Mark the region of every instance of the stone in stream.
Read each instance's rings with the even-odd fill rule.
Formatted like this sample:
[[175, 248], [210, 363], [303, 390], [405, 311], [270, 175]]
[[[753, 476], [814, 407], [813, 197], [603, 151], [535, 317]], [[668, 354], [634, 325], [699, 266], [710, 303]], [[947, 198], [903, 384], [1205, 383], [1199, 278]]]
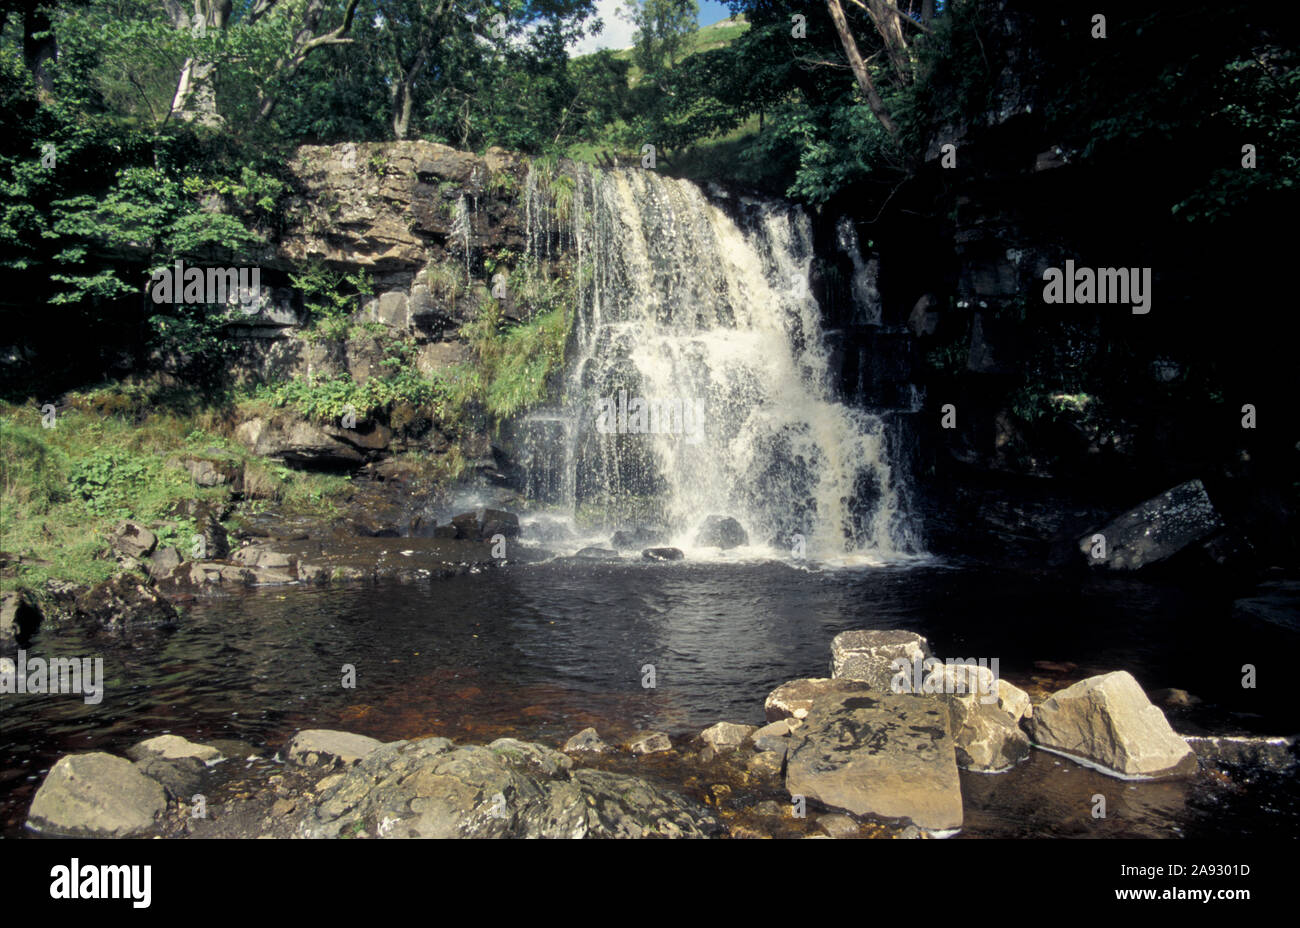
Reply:
[[581, 549], [575, 553], [574, 557], [586, 560], [598, 560], [609, 561], [622, 560], [618, 551], [611, 549], [589, 546]]
[[123, 837], [140, 834], [150, 829], [166, 811], [166, 798], [163, 787], [125, 759], [101, 752], [66, 755], [55, 764], [36, 793], [27, 818], [27, 827], [41, 834], [94, 837]]
[[757, 730], [756, 726], [727, 722], [720, 722], [700, 732], [700, 738], [718, 753], [739, 748], [751, 734]]
[[718, 515], [709, 515], [695, 538], [695, 546], [700, 547], [717, 547], [725, 550], [735, 547], [748, 545], [749, 541], [746, 531], [735, 518]]
[[1227, 764], [1268, 768], [1280, 771], [1288, 770], [1297, 764], [1295, 737], [1210, 736], [1206, 737], [1195, 736], [1184, 739], [1199, 758]]
[[572, 838], [706, 837], [721, 833], [722, 827], [706, 806], [632, 776], [576, 767], [570, 758], [547, 747], [505, 738], [486, 746], [455, 746], [444, 738], [385, 744], [330, 781], [305, 810], [297, 812], [296, 833], [308, 838], [364, 835], [391, 838], [423, 837], [446, 838], [501, 837]]
[[668, 735], [664, 733], [655, 731], [637, 733], [624, 743], [624, 748], [639, 755], [672, 751], [672, 744]]
[[941, 831], [960, 827], [964, 818], [955, 749], [945, 706], [933, 697], [874, 692], [855, 694], [830, 694], [818, 699], [794, 738], [796, 744], [787, 759], [786, 788], [792, 796], [800, 795], [857, 816], [870, 815], [888, 819], [906, 819], [923, 828]]
[[135, 768], [164, 787], [166, 794], [172, 798], [188, 802], [194, 794], [200, 790], [206, 768], [204, 764], [193, 757], [178, 757], [169, 759], [158, 755], [150, 754], [142, 757], [135, 762]]
[[562, 749], [565, 753], [605, 753], [610, 750], [609, 745], [600, 738], [595, 728], [589, 727], [572, 736], [564, 745]]
[[1036, 708], [1029, 722], [1029, 734], [1035, 744], [1099, 766], [1106, 773], [1123, 777], [1146, 778], [1193, 773], [1197, 767], [1196, 755], [1184, 740], [1173, 731], [1161, 710], [1150, 702], [1138, 682], [1125, 670], [1088, 678], [1053, 694]]
[[780, 719], [755, 730], [751, 735], [751, 739], [756, 750], [763, 752], [777, 751], [783, 755], [789, 749], [791, 733], [803, 723], [797, 719]]
[[645, 560], [671, 561], [680, 560], [684, 558], [684, 553], [679, 549], [672, 547], [654, 547], [643, 550], [642, 555]]
[[891, 692], [891, 682], [900, 671], [894, 661], [904, 661], [909, 668], [915, 663], [931, 656], [928, 641], [919, 634], [901, 630], [853, 630], [839, 633], [832, 641], [831, 678], [861, 681], [877, 691]]
[[925, 681], [925, 692], [933, 693], [948, 705], [957, 761], [959, 768], [980, 772], [999, 772], [1009, 769], [1029, 756], [1030, 740], [1018, 726], [1020, 715], [1012, 714], [1021, 707], [1008, 711], [1000, 705], [999, 681], [988, 668], [973, 664], [946, 664], [935, 667]]
[[[1091, 567], [1123, 571], [1141, 569], [1165, 560], [1222, 528], [1223, 524], [1201, 481], [1195, 478], [1139, 505], [1079, 539], [1078, 546]], [[1104, 539], [1104, 552], [1094, 537], [1099, 533]]]
[[333, 730], [305, 730], [297, 733], [288, 746], [287, 754], [289, 763], [309, 767], [323, 766], [328, 767], [353, 765], [382, 745], [378, 740], [358, 734]]
[[204, 764], [213, 764], [223, 759], [221, 752], [215, 747], [208, 745], [195, 743], [174, 734], [164, 734], [138, 743], [127, 750], [127, 757], [139, 761], [151, 756], [156, 756], [166, 760], [173, 760], [179, 758], [192, 758]]
[[633, 548], [639, 548], [660, 544], [666, 539], [666, 532], [642, 526], [638, 526], [631, 530], [621, 530], [614, 532], [610, 540], [610, 546], [618, 550]]
[[521, 532], [518, 517], [514, 514], [504, 510], [484, 509], [480, 532], [480, 537], [488, 541], [495, 535], [500, 534], [507, 538], [517, 538]]
[[764, 709], [769, 723], [788, 718], [801, 719], [806, 717], [817, 697], [829, 693], [866, 692], [871, 688], [860, 682], [843, 679], [821, 678], [805, 678], [788, 681], [771, 692], [765, 700]]

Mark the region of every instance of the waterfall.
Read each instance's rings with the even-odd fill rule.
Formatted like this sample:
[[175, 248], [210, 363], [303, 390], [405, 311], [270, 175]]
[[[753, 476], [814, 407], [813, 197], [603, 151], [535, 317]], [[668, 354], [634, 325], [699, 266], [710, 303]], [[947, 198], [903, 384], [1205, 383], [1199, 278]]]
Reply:
[[[756, 549], [790, 553], [801, 542], [808, 556], [830, 559], [858, 553], [888, 556], [913, 552], [918, 548], [889, 457], [888, 438], [881, 418], [835, 400], [819, 305], [808, 287], [813, 255], [811, 223], [798, 207], [743, 198], [729, 202], [725, 211], [692, 183], [633, 169], [578, 169], [569, 218], [578, 267], [578, 312], [559, 407], [536, 412], [526, 422], [528, 491], [568, 509], [582, 526], [605, 530], [645, 525], [662, 527], [671, 543], [689, 550], [700, 526], [711, 513], [736, 518]], [[551, 233], [530, 204], [530, 235]]]

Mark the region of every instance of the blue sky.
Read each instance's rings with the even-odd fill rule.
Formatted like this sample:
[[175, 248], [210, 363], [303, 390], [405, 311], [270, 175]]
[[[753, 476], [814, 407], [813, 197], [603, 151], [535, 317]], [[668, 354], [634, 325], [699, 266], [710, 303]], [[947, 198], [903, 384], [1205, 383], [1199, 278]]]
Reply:
[[[616, 13], [623, 7], [623, 0], [596, 0], [596, 6], [600, 17], [604, 23], [604, 30], [599, 36], [586, 38], [571, 50], [571, 54], [584, 54], [603, 48], [621, 49], [630, 46], [632, 42], [633, 27]], [[700, 14], [698, 20], [701, 26], [711, 25], [728, 17], [729, 11], [726, 5], [715, 0], [699, 0]]]

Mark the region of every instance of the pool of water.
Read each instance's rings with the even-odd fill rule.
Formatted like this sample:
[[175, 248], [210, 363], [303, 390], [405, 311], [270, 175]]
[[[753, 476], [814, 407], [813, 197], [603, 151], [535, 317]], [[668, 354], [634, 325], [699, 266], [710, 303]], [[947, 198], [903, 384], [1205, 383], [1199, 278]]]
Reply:
[[[340, 727], [386, 739], [434, 734], [477, 743], [508, 735], [556, 744], [590, 724], [608, 738], [649, 726], [684, 735], [721, 720], [762, 723], [765, 694], [792, 677], [828, 675], [829, 644], [835, 633], [851, 628], [904, 628], [925, 634], [937, 657], [998, 658], [1004, 678], [1041, 693], [1094, 673], [1128, 669], [1148, 691], [1177, 686], [1202, 700], [1197, 706], [1168, 712], [1181, 733], [1288, 734], [1300, 729], [1293, 703], [1282, 690], [1285, 657], [1295, 649], [1294, 633], [1275, 626], [1234, 622], [1228, 592], [1106, 579], [964, 568], [933, 563], [821, 571], [775, 561], [732, 563], [576, 563], [556, 560], [423, 583], [267, 589], [189, 606], [180, 627], [123, 638], [68, 630], [38, 635], [28, 656], [103, 657], [107, 693], [98, 706], [71, 695], [0, 696], [0, 823], [6, 836], [18, 835], [36, 786], [61, 753], [100, 749], [119, 753], [143, 738], [169, 731], [198, 740], [227, 738], [278, 748], [298, 728]], [[1203, 776], [1181, 783], [1127, 783], [1037, 751], [1028, 763], [1001, 775], [962, 774], [969, 835], [1240, 835], [1294, 829], [1300, 821], [1300, 796], [1293, 776], [1246, 770], [1226, 781]], [[1111, 812], [1104, 824], [1091, 818], [1091, 795], [1106, 794]], [[1257, 666], [1259, 687], [1243, 689], [1241, 667]], [[355, 687], [344, 687], [345, 664], [355, 668]]]

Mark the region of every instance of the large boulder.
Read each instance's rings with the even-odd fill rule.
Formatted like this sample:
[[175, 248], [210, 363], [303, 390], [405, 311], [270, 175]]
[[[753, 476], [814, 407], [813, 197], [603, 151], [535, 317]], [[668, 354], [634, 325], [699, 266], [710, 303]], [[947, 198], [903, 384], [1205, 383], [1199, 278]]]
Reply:
[[548, 747], [505, 738], [486, 746], [454, 746], [445, 738], [386, 744], [329, 783], [296, 827], [304, 837], [332, 837], [362, 833], [387, 838], [426, 837], [449, 838], [492, 837], [571, 838], [702, 837], [720, 833], [721, 826], [705, 806], [632, 776], [589, 769], [575, 769], [571, 758]]
[[893, 680], [899, 671], [896, 661], [905, 661], [909, 670], [914, 662], [923, 660], [931, 655], [928, 641], [919, 634], [901, 630], [851, 630], [839, 634], [832, 641], [831, 678], [861, 681], [875, 690], [889, 691]]
[[[1223, 524], [1201, 481], [1194, 479], [1179, 485], [1137, 506], [1079, 540], [1079, 548], [1091, 566], [1120, 571], [1137, 570], [1164, 561], [1222, 528]], [[1094, 537], [1099, 534], [1104, 538], [1104, 553]]]
[[127, 760], [100, 752], [64, 755], [52, 768], [36, 794], [28, 814], [27, 827], [36, 832], [50, 835], [96, 837], [123, 837], [140, 834], [150, 829], [166, 811], [166, 798], [162, 785], [142, 773]]
[[1104, 772], [1129, 778], [1147, 778], [1193, 773], [1197, 766], [1196, 755], [1184, 740], [1173, 731], [1162, 711], [1151, 703], [1137, 681], [1125, 670], [1088, 678], [1054, 694], [1035, 708], [1029, 723], [1029, 733], [1034, 743], [1102, 768]]
[[695, 545], [699, 547], [717, 547], [724, 550], [749, 544], [747, 532], [735, 518], [718, 515], [709, 515], [696, 536]]
[[803, 725], [792, 735], [797, 743], [787, 759], [786, 788], [792, 796], [801, 795], [858, 816], [869, 815], [890, 819], [908, 819], [924, 829], [945, 830], [961, 827], [963, 816], [960, 783], [948, 712], [943, 704], [932, 697], [875, 692], [854, 694], [829, 694], [816, 700]]

